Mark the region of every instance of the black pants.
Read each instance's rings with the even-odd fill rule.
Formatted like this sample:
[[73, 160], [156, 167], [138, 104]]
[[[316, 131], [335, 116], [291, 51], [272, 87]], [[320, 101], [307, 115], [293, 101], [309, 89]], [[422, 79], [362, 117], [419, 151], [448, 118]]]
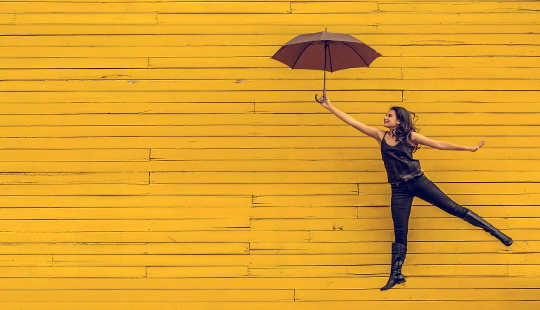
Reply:
[[392, 193], [391, 202], [391, 209], [394, 226], [395, 242], [407, 245], [408, 224], [413, 198], [416, 196], [424, 200], [454, 216], [463, 218], [469, 209], [463, 207], [451, 199], [444, 193], [431, 181], [425, 175], [421, 175], [410, 180], [399, 184], [391, 184]]

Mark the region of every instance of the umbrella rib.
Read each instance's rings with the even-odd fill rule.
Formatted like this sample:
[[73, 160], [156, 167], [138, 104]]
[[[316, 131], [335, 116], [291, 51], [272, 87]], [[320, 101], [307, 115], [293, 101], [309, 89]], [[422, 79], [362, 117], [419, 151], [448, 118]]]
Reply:
[[306, 45], [302, 51], [299, 55], [294, 63], [291, 68], [295, 68], [294, 67], [298, 61], [301, 56], [307, 48], [308, 47], [314, 43], [312, 42], [309, 43], [311, 44]]
[[359, 56], [366, 66], [369, 66], [360, 54], [351, 46], [344, 42], [344, 45], [348, 46], [350, 48]]

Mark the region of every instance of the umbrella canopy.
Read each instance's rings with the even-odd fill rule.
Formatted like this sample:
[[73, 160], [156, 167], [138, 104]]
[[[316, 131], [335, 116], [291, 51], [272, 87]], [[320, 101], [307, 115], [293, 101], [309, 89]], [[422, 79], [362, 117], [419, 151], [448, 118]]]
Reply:
[[321, 32], [303, 34], [299, 35], [283, 45], [271, 58], [279, 61], [294, 69], [303, 69], [324, 70], [323, 98], [320, 101], [315, 94], [315, 99], [319, 102], [324, 101], [326, 94], [325, 89], [326, 71], [332, 72], [348, 68], [359, 67], [367, 67], [378, 57], [383, 56], [366, 44], [352, 36], [348, 34], [338, 33], [333, 33], [325, 31]]

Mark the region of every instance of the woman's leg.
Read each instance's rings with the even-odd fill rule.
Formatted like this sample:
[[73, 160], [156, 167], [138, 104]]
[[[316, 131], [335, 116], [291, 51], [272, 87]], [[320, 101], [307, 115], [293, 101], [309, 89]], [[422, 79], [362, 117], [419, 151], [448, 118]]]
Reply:
[[407, 245], [408, 225], [411, 209], [412, 203], [414, 196], [408, 192], [406, 186], [404, 185], [399, 186], [391, 185], [392, 190], [391, 203], [391, 210], [393, 221], [395, 242]]
[[500, 240], [504, 244], [508, 246], [512, 244], [513, 242], [511, 238], [500, 231], [470, 209], [463, 207], [454, 201], [443, 192], [431, 181], [426, 176], [421, 176], [416, 181], [411, 184], [412, 190], [416, 196], [449, 213], [466, 221], [475, 226], [480, 227]]
[[443, 192], [430, 180], [424, 176], [420, 176], [417, 180], [413, 181], [411, 185], [413, 194], [450, 214], [462, 219], [469, 210], [456, 202], [449, 197]]
[[385, 286], [380, 289], [383, 290], [387, 290], [397, 284], [405, 282], [405, 278], [401, 273], [401, 269], [405, 259], [407, 248], [407, 244], [408, 224], [411, 207], [414, 196], [410, 194], [405, 186], [399, 186], [391, 185], [392, 189], [391, 205], [391, 209], [394, 227], [394, 232], [395, 242], [392, 243], [392, 255], [390, 276]]

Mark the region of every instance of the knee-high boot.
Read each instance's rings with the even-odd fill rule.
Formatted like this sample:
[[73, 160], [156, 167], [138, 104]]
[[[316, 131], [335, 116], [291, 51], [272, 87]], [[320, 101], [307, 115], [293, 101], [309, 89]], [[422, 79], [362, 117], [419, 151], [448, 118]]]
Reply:
[[507, 246], [510, 246], [513, 242], [512, 238], [511, 238], [500, 231], [485, 220], [477, 214], [470, 210], [464, 215], [463, 219], [468, 222], [475, 226], [481, 227], [483, 229], [487, 232], [499, 239], [501, 242]]
[[379, 290], [386, 290], [392, 287], [396, 284], [405, 282], [405, 278], [401, 272], [401, 269], [406, 256], [407, 246], [404, 244], [392, 242], [392, 254], [391, 269], [389, 278], [387, 284]]

